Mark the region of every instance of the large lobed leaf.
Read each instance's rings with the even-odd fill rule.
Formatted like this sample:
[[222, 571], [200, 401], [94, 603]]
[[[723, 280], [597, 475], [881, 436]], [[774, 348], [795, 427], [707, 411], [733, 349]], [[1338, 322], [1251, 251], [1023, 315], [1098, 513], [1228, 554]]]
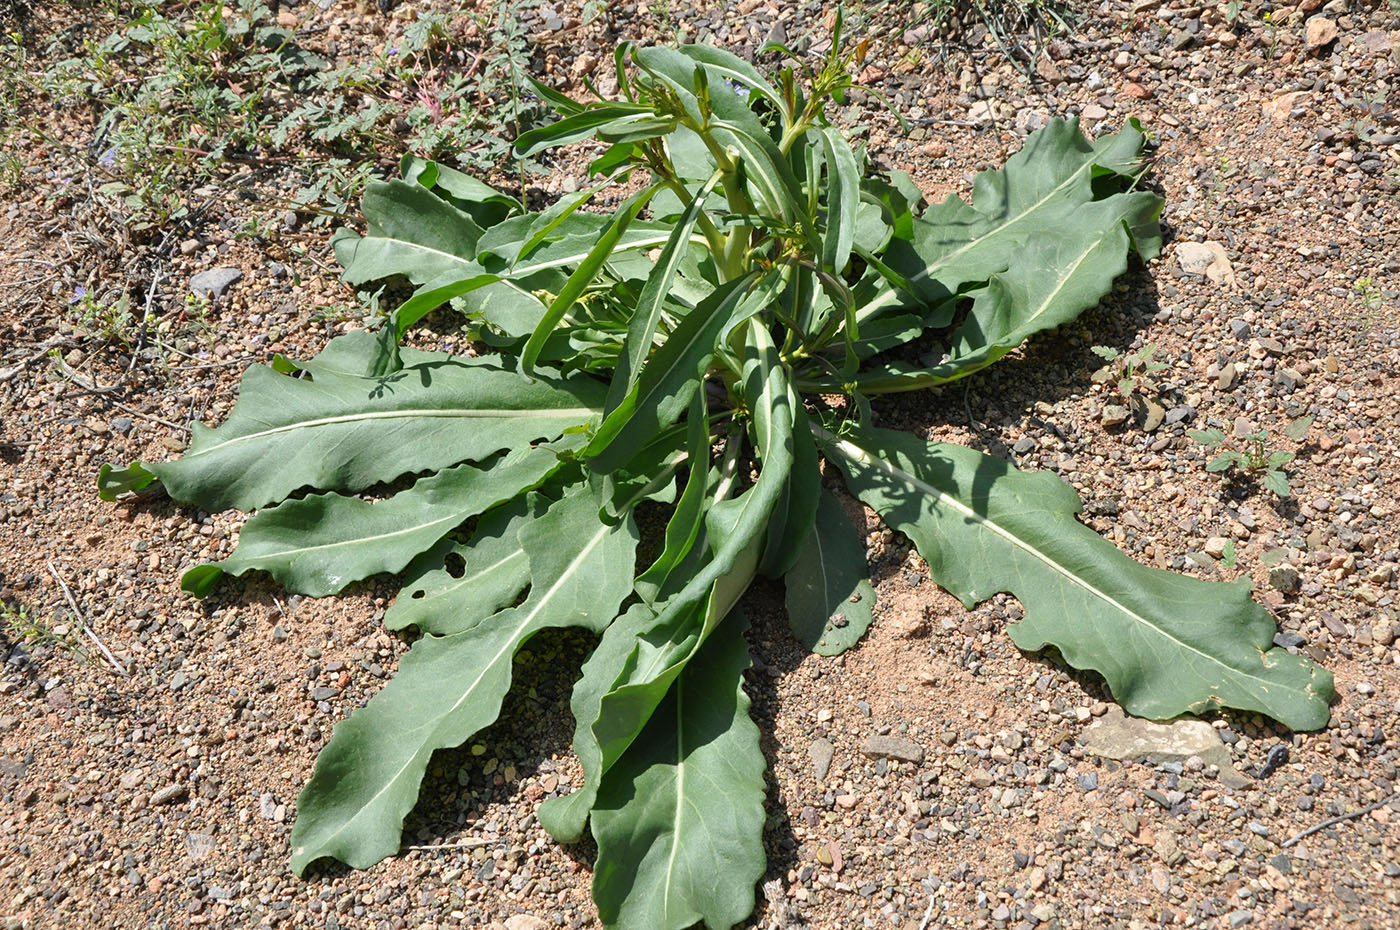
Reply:
[[1157, 719], [1224, 707], [1263, 712], [1297, 730], [1315, 729], [1327, 723], [1333, 676], [1308, 660], [1271, 647], [1276, 624], [1266, 610], [1250, 599], [1248, 583], [1213, 583], [1142, 566], [1073, 518], [1081, 503], [1071, 488], [1049, 473], [1021, 473], [1005, 461], [957, 445], [925, 442], [902, 432], [860, 427], [838, 437], [823, 431], [821, 444], [845, 473], [852, 491], [912, 540], [929, 565], [932, 578], [970, 607], [1003, 590], [1019, 597], [1027, 614], [1009, 630], [1017, 646], [1032, 651], [1053, 643], [1071, 665], [1102, 673], [1117, 699], [1133, 714]]
[[602, 924], [610, 930], [684, 930], [701, 921], [711, 930], [726, 930], [749, 915], [754, 905], [754, 887], [766, 868], [762, 841], [765, 761], [759, 746], [759, 731], [748, 716], [749, 701], [742, 688], [743, 672], [750, 664], [741, 618], [733, 615], [720, 625], [683, 671], [637, 740], [605, 777], [592, 812], [592, 831], [599, 847], [592, 886]]
[[298, 815], [292, 836], [292, 869], [299, 875], [316, 859], [330, 856], [360, 869], [398, 851], [403, 820], [415, 802], [432, 751], [458, 745], [495, 720], [510, 684], [513, 657], [522, 644], [543, 628], [575, 625], [601, 631], [613, 618], [631, 586], [637, 533], [631, 517], [612, 526], [598, 522], [599, 500], [581, 488], [573, 488], [542, 517], [519, 531], [530, 565], [530, 593], [525, 601], [455, 635], [421, 638], [401, 661], [396, 677], [364, 707], [336, 728], [298, 802]]
[[106, 468], [98, 480], [108, 482], [107, 495], [159, 479], [174, 499], [195, 503], [210, 513], [235, 508], [247, 511], [283, 499], [302, 487], [350, 493], [409, 474], [484, 459], [500, 451], [521, 448], [539, 439], [551, 439], [601, 412], [606, 389], [591, 379], [540, 377], [529, 383], [494, 359], [477, 359], [403, 349], [404, 369], [383, 378], [361, 375], [375, 351], [375, 338], [362, 331], [335, 338], [317, 358], [301, 365], [312, 378], [292, 378], [261, 365], [247, 369], [238, 401], [228, 419], [216, 430], [194, 423], [190, 450], [180, 459], [164, 463], [141, 463], [121, 473]]
[[239, 575], [253, 569], [265, 570], [289, 590], [318, 597], [336, 593], [350, 583], [380, 572], [397, 572], [468, 519], [535, 488], [562, 465], [555, 450], [544, 446], [515, 452], [484, 470], [465, 463], [421, 479], [411, 487], [377, 503], [334, 493], [311, 495], [260, 511], [244, 524], [236, 550], [221, 563], [201, 565], [186, 573], [182, 586], [189, 592], [203, 597], [222, 574]]
[[972, 297], [972, 305], [965, 320], [953, 332], [944, 361], [928, 367], [898, 363], [865, 371], [855, 382], [862, 390], [873, 393], [918, 389], [962, 378], [992, 363], [1036, 333], [1059, 326], [1100, 301], [1126, 269], [1130, 250], [1149, 260], [1160, 250], [1160, 197], [1147, 191], [1118, 192], [1119, 180], [1135, 180], [1142, 167], [1143, 134], [1136, 124], [1091, 143], [1081, 135], [1076, 120], [1054, 121], [1028, 138], [1026, 146], [999, 169], [978, 174], [970, 205], [954, 195], [913, 221], [909, 239], [893, 238], [882, 259], [901, 285], [880, 290], [855, 312], [862, 324], [912, 299], [929, 310], [922, 325], [938, 328], [953, 322], [954, 297]]

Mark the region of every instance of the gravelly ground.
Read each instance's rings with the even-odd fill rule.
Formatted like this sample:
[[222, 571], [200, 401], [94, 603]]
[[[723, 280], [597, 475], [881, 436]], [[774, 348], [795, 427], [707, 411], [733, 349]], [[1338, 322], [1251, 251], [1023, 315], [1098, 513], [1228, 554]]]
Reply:
[[[1131, 271], [1110, 303], [962, 388], [895, 399], [876, 407], [883, 424], [971, 442], [1028, 467], [1055, 470], [1085, 496], [1087, 523], [1145, 562], [1217, 578], [1249, 578], [1280, 622], [1280, 640], [1335, 671], [1339, 698], [1325, 731], [1299, 735], [1247, 714], [1212, 718], [1234, 765], [1220, 772], [1195, 759], [1161, 765], [1110, 762], [1084, 750], [1085, 729], [1112, 712], [1100, 682], [1013, 647], [1002, 629], [1020, 610], [1004, 597], [969, 613], [933, 585], [902, 539], [868, 521], [879, 603], [874, 630], [858, 649], [836, 660], [799, 655], [780, 618], [781, 591], [759, 588], [749, 599], [757, 664], [749, 681], [770, 767], [769, 876], [753, 927], [1400, 927], [1397, 775], [1397, 459], [1400, 449], [1396, 94], [1400, 21], [1385, 3], [1274, 4], [1268, 24], [1252, 2], [1231, 27], [1224, 5], [1111, 1], [1086, 13], [1078, 36], [1048, 43], [1032, 84], [974, 32], [975, 56], [936, 66], [941, 41], [903, 7], [871, 7], [872, 54], [865, 76], [913, 120], [909, 134], [876, 111], [869, 143], [887, 163], [910, 170], [931, 196], [968, 191], [971, 172], [998, 162], [1047, 116], [1077, 112], [1094, 133], [1136, 115], [1151, 132], [1171, 240], [1160, 262]], [[238, 207], [199, 232], [190, 251], [92, 247], [90, 213], [37, 187], [32, 198], [0, 207], [0, 475], [0, 598], [72, 625], [58, 573], [103, 641], [134, 670], [128, 679], [54, 648], [7, 645], [0, 696], [0, 918], [20, 927], [317, 927], [594, 926], [587, 890], [591, 849], [554, 846], [532, 818], [538, 799], [570, 786], [568, 683], [536, 670], [577, 667], [585, 641], [562, 633], [530, 645], [501, 725], [435, 760], [400, 856], [363, 873], [331, 868], [303, 882], [286, 870], [294, 800], [333, 724], [382, 686], [404, 646], [378, 625], [393, 585], [361, 585], [337, 600], [299, 600], [258, 582], [229, 584], [200, 604], [178, 592], [181, 568], [231, 549], [239, 517], [191, 513], [166, 501], [103, 505], [92, 491], [97, 463], [171, 456], [190, 417], [218, 420], [234, 401], [238, 371], [274, 352], [306, 355], [353, 322], [326, 311], [351, 299], [335, 280], [321, 232], [287, 231], [262, 244], [234, 240]], [[614, 39], [699, 38], [750, 52], [774, 33], [821, 42], [824, 8], [745, 1], [737, 5], [621, 4], [586, 26], [572, 5], [532, 12], [540, 71], [567, 88]], [[81, 339], [58, 313], [72, 285], [102, 275], [163, 275], [156, 299], [173, 314], [194, 271], [237, 266], [245, 276], [159, 364]], [[1204, 472], [1207, 453], [1183, 432], [1210, 424], [1232, 433], [1263, 427], [1293, 452], [1291, 500]], [[1169, 365], [1148, 393], [1164, 418], [1154, 429], [1090, 376], [1099, 363], [1088, 347], [1147, 344]], [[339, 2], [323, 13], [302, 6], [303, 25], [337, 23], [350, 50], [393, 40], [420, 3], [383, 17]], [[1218, 243], [1224, 259], [1208, 276], [1182, 268], [1192, 243]], [[1283, 847], [1303, 829], [1379, 802], [1375, 809]], [[567, 160], [541, 186], [555, 192], [582, 180]], [[1316, 418], [1303, 444], [1277, 437], [1302, 415]], [[872, 736], [906, 741], [885, 748], [912, 761], [872, 757]], [[42, 354], [57, 346], [75, 378]]]

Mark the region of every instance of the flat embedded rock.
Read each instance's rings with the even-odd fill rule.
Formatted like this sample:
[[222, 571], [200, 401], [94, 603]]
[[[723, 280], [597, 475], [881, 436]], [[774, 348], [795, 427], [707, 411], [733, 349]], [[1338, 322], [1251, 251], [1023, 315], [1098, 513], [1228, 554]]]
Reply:
[[1168, 723], [1160, 723], [1126, 716], [1119, 706], [1111, 706], [1105, 715], [1085, 729], [1081, 740], [1087, 752], [1100, 757], [1123, 761], [1146, 761], [1158, 764], [1185, 761], [1194, 756], [1219, 768], [1221, 781], [1228, 785], [1237, 786], [1248, 781], [1233, 768], [1230, 754], [1216, 730], [1208, 723], [1198, 720], [1179, 720]]
[[1325, 16], [1313, 16], [1307, 20], [1305, 28], [1305, 47], [1310, 51], [1316, 52], [1335, 41], [1338, 35], [1338, 28], [1335, 21]]
[[1277, 96], [1263, 103], [1262, 108], [1265, 116], [1274, 121], [1282, 121], [1290, 118], [1293, 110], [1301, 105], [1311, 97], [1311, 91], [1292, 91]]
[[818, 738], [812, 742], [809, 748], [809, 755], [812, 765], [814, 778], [819, 783], [823, 783], [829, 772], [834, 755], [834, 746], [830, 740], [823, 738]]
[[536, 916], [527, 914], [518, 914], [507, 918], [504, 925], [507, 930], [553, 930], [552, 926], [546, 921]]
[[1177, 245], [1176, 254], [1178, 263], [1183, 271], [1192, 274], [1203, 274], [1214, 284], [1235, 284], [1235, 277], [1232, 265], [1224, 248], [1218, 241], [1207, 241], [1202, 243], [1192, 242], [1183, 242]]
[[872, 759], [889, 759], [916, 764], [922, 763], [924, 756], [924, 751], [922, 747], [910, 740], [889, 736], [873, 735], [862, 742], [861, 753]]
[[242, 280], [243, 274], [240, 269], [229, 267], [211, 269], [197, 273], [191, 277], [189, 284], [190, 291], [196, 296], [217, 299], [221, 298], [231, 286]]

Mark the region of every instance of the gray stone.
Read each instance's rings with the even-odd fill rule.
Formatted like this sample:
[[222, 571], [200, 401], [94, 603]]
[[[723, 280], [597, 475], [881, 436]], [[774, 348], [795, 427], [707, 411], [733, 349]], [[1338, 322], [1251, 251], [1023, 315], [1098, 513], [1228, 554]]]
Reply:
[[809, 748], [809, 755], [813, 769], [813, 774], [817, 782], [821, 783], [825, 781], [834, 756], [834, 747], [830, 740], [820, 738], [813, 741]]
[[123, 434], [129, 434], [134, 425], [132, 418], [123, 416], [119, 416], [112, 419], [109, 424], [111, 429], [115, 432]]
[[1297, 589], [1299, 584], [1299, 574], [1296, 568], [1290, 565], [1284, 564], [1273, 567], [1269, 573], [1269, 581], [1271, 586], [1283, 593], [1291, 593]]
[[864, 741], [860, 751], [866, 756], [873, 759], [889, 759], [916, 764], [921, 763], [924, 758], [924, 750], [918, 744], [906, 739], [889, 736], [873, 735]]
[[183, 784], [172, 784], [156, 791], [151, 797], [149, 803], [154, 806], [172, 802], [182, 798], [186, 795], [187, 787]]
[[203, 271], [192, 276], [189, 283], [190, 291], [196, 296], [217, 299], [221, 298], [231, 286], [242, 280], [243, 272], [237, 268], [225, 267]]
[[1165, 418], [1166, 412], [1163, 406], [1153, 399], [1134, 394], [1131, 399], [1132, 412], [1141, 429], [1147, 432], [1154, 432], [1160, 427]]
[[1241, 927], [1253, 921], [1254, 916], [1251, 912], [1242, 910], [1232, 911], [1228, 916], [1228, 921], [1229, 925], [1232, 929]]
[[1120, 707], [1112, 706], [1104, 716], [1085, 729], [1081, 740], [1085, 749], [1092, 755], [1118, 760], [1147, 761], [1158, 764], [1184, 761], [1194, 756], [1219, 768], [1221, 781], [1228, 785], [1243, 785], [1248, 781], [1233, 768], [1230, 755], [1213, 726], [1198, 720], [1179, 720], [1169, 723], [1159, 723], [1126, 716]]
[[1297, 390], [1304, 382], [1304, 376], [1294, 368], [1280, 367], [1275, 372], [1273, 380], [1276, 386], [1285, 393], [1291, 393]]
[[1129, 408], [1123, 405], [1112, 404], [1104, 407], [1101, 417], [1101, 423], [1106, 427], [1114, 427], [1125, 423], [1131, 414]]

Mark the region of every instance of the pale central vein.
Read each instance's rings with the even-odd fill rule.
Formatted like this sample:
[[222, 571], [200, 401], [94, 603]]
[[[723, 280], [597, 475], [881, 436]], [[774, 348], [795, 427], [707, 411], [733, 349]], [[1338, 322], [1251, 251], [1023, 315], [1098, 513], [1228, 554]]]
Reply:
[[1227, 664], [1185, 641], [1139, 614], [1107, 593], [1086, 582], [1050, 556], [991, 520], [914, 475], [882, 459], [874, 459], [862, 449], [846, 440], [839, 439], [823, 429], [814, 425], [813, 430], [821, 438], [829, 442], [848, 460], [883, 471], [890, 476], [904, 481], [933, 496], [989, 531], [1048, 566], [1071, 583], [1107, 603], [1137, 623], [1208, 661], [1269, 687], [1274, 687], [1278, 684]]

